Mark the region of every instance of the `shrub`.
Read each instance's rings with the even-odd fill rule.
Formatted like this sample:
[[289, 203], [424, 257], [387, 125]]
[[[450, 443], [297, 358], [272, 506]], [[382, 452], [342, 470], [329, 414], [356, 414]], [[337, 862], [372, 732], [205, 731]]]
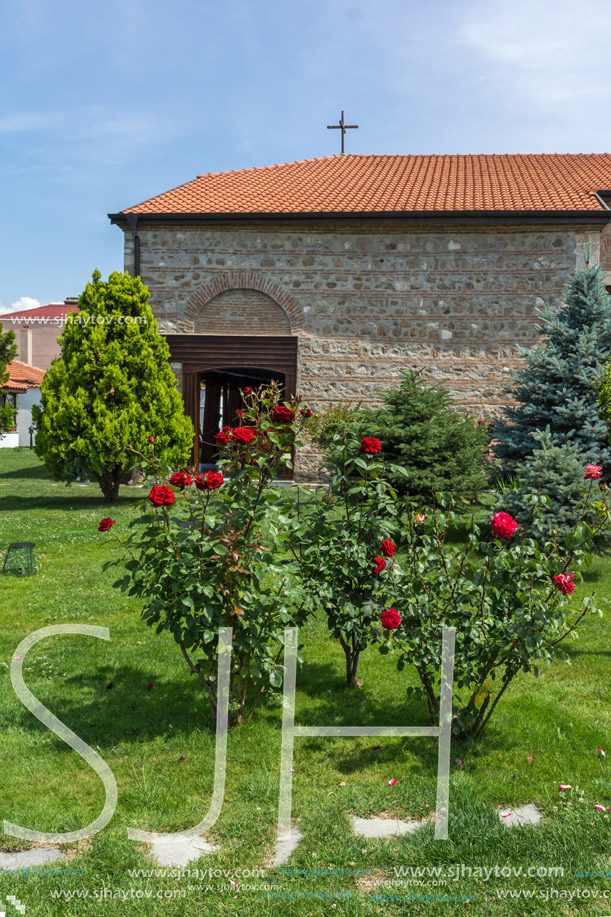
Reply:
[[390, 472], [389, 480], [397, 490], [423, 502], [430, 504], [436, 491], [451, 490], [457, 504], [463, 504], [479, 496], [487, 484], [484, 464], [489, 438], [487, 425], [457, 411], [453, 406], [450, 394], [442, 386], [426, 384], [421, 371], [403, 373], [404, 378], [399, 388], [384, 394], [384, 408], [377, 410], [366, 410], [361, 413], [362, 427], [381, 440], [384, 458], [391, 464], [402, 467], [402, 472]]
[[314, 496], [303, 495], [298, 504], [299, 534], [298, 556], [304, 581], [318, 605], [326, 613], [329, 630], [341, 645], [346, 660], [346, 682], [349, 687], [356, 686], [360, 655], [370, 643], [382, 636], [381, 614], [389, 607], [389, 597], [395, 594], [395, 546], [392, 539], [396, 530], [397, 495], [385, 478], [390, 470], [382, 460], [378, 442], [365, 439], [361, 444], [346, 440], [342, 429], [329, 435], [326, 469], [330, 476], [329, 493], [321, 500], [321, 490]]
[[[403, 538], [406, 544], [406, 576], [393, 604], [402, 619], [398, 628], [389, 632], [381, 652], [398, 651], [398, 668], [414, 663], [434, 723], [438, 721], [439, 707], [438, 691], [443, 625], [456, 628], [454, 691], [454, 733], [460, 736], [478, 736], [487, 725], [507, 687], [521, 670], [538, 675], [538, 665], [552, 660], [562, 642], [571, 634], [589, 611], [601, 613], [586, 596], [579, 607], [572, 595], [582, 561], [591, 562], [587, 550], [594, 532], [581, 520], [562, 544], [557, 539], [539, 544], [507, 514], [495, 514], [491, 523], [492, 534], [488, 536], [472, 521], [466, 549], [447, 543], [447, 534], [457, 521], [449, 494], [437, 494], [437, 506], [418, 523], [411, 505], [403, 522]], [[527, 497], [535, 513], [550, 500], [542, 494]], [[607, 525], [606, 507], [600, 526]], [[584, 507], [590, 497], [586, 491]]]
[[[556, 539], [563, 541], [572, 531], [583, 513], [583, 519], [591, 526], [596, 526], [598, 519], [597, 502], [601, 497], [599, 483], [594, 481], [590, 494], [588, 507], [583, 511], [584, 466], [588, 460], [573, 443], [567, 442], [562, 445], [553, 445], [548, 428], [545, 432], [535, 430], [534, 437], [540, 445], [528, 458], [515, 466], [518, 479], [514, 488], [502, 488], [504, 492], [497, 499], [495, 506], [497, 511], [502, 509], [511, 514], [531, 537], [545, 541]], [[533, 514], [531, 497], [534, 493], [549, 496], [549, 503], [541, 504], [539, 514]], [[606, 533], [601, 533], [597, 542], [603, 542]]]
[[209, 696], [214, 717], [217, 707], [218, 628], [233, 627], [229, 704], [231, 723], [240, 724], [246, 708], [248, 687], [260, 685], [259, 696], [251, 701], [250, 715], [263, 692], [282, 686], [282, 667], [278, 661], [283, 649], [284, 628], [305, 623], [310, 598], [300, 586], [298, 565], [285, 558], [293, 535], [291, 519], [280, 511], [284, 504], [270, 485], [282, 468], [291, 464], [291, 453], [308, 421], [296, 401], [281, 403], [279, 389], [275, 385], [243, 395], [246, 403], [241, 426], [218, 435], [220, 471], [196, 475], [186, 471], [174, 473], [165, 481], [154, 452], [139, 457], [157, 475], [141, 516], [131, 523], [131, 534], [122, 544], [128, 555], [126, 575], [114, 585], [144, 600], [143, 619], [159, 633], [169, 630], [180, 648], [185, 660]]

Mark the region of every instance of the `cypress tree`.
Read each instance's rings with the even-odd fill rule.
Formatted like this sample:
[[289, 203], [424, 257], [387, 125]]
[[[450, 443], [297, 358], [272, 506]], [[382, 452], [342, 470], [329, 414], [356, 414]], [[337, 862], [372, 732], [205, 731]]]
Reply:
[[60, 339], [61, 356], [53, 362], [44, 379], [41, 389], [41, 406], [32, 410], [38, 429], [35, 451], [43, 460], [56, 479], [70, 479], [72, 470], [80, 465], [99, 482], [106, 502], [117, 502], [121, 472], [130, 470], [134, 463], [134, 451], [142, 452], [148, 448], [149, 437], [155, 437], [155, 453], [160, 462], [182, 467], [188, 459], [194, 436], [190, 419], [185, 416], [182, 402], [169, 361], [169, 348], [158, 327], [148, 303], [149, 294], [139, 277], [114, 272], [107, 282], [101, 281], [99, 271], [94, 271], [92, 283], [88, 284], [79, 299], [80, 312], [69, 320]]

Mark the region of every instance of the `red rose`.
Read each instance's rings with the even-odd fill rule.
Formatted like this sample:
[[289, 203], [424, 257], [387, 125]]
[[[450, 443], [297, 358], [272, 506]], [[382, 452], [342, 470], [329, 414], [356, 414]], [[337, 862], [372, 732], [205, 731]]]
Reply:
[[154, 686], [153, 683], [149, 682], [146, 686], [146, 689], [149, 690], [153, 689]]
[[589, 479], [600, 479], [602, 472], [602, 467], [594, 464], [587, 464], [584, 469], [584, 479], [588, 480]]
[[364, 437], [361, 443], [360, 447], [360, 451], [364, 453], [370, 454], [374, 454], [379, 453], [382, 449], [380, 440], [376, 438], [370, 437]]
[[249, 444], [255, 436], [255, 430], [250, 427], [238, 426], [232, 430], [230, 437], [232, 440], [242, 444]]
[[203, 474], [198, 475], [194, 480], [196, 487], [200, 490], [211, 490], [220, 487], [224, 482], [223, 474], [219, 472], [208, 471], [205, 475]]
[[171, 488], [165, 485], [159, 485], [157, 486], [153, 486], [149, 495], [149, 499], [154, 506], [158, 507], [171, 505], [175, 499], [175, 493]]
[[229, 443], [230, 439], [231, 427], [225, 425], [220, 432], [215, 435], [215, 440], [219, 446]]
[[246, 412], [242, 409], [239, 409], [235, 411], [237, 417], [243, 418], [245, 413]]
[[374, 559], [376, 564], [374, 571], [374, 575], [378, 575], [385, 569], [386, 565], [385, 559], [377, 555]]
[[553, 577], [553, 581], [556, 585], [563, 595], [572, 594], [575, 588], [574, 578], [575, 580], [575, 574], [564, 573]]
[[281, 422], [292, 422], [294, 419], [294, 412], [289, 408], [285, 406], [280, 405], [275, 408], [273, 415], [273, 420]]
[[398, 628], [401, 623], [401, 617], [397, 611], [391, 608], [382, 612], [380, 619], [383, 627], [387, 630], [393, 630]]
[[152, 444], [156, 442], [156, 440], [154, 436], [153, 435], [149, 435], [148, 440], [148, 442]]
[[246, 386], [243, 391], [244, 396], [245, 395], [249, 395], [253, 394], [253, 388], [249, 386]]
[[184, 488], [192, 483], [192, 478], [190, 474], [185, 472], [178, 472], [171, 475], [168, 480], [170, 484], [178, 487], [182, 491]]
[[386, 557], [392, 558], [396, 550], [396, 546], [391, 540], [387, 539], [382, 541], [381, 546], [382, 554]]
[[301, 414], [304, 418], [308, 418], [312, 417], [314, 412], [310, 409], [306, 408], [301, 410]]
[[510, 539], [518, 527], [518, 524], [509, 514], [502, 512], [495, 514], [491, 522], [491, 527], [494, 534], [499, 538], [505, 538]]
[[110, 517], [106, 517], [100, 521], [100, 523], [98, 527], [98, 531], [103, 532], [108, 531], [111, 527], [111, 526], [115, 524], [115, 520], [111, 519]]
[[484, 420], [480, 419], [476, 422], [479, 424], [483, 424], [484, 422]]

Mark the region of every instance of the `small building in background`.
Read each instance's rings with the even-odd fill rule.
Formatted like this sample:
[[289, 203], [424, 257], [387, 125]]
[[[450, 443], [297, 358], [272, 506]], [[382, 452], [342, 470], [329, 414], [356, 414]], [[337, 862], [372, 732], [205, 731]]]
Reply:
[[10, 377], [0, 390], [0, 407], [10, 403], [16, 407], [16, 424], [13, 430], [0, 435], [0, 448], [13, 448], [19, 446], [30, 446], [30, 436], [29, 429], [32, 423], [32, 406], [40, 402], [40, 387], [45, 374], [43, 369], [29, 365], [19, 360], [14, 360], [7, 368]]
[[46, 371], [53, 360], [61, 354], [57, 338], [61, 335], [70, 314], [79, 312], [78, 297], [69, 297], [62, 303], [50, 304], [31, 309], [0, 315], [0, 322], [3, 332], [10, 330], [15, 331], [15, 340], [18, 350], [18, 359], [24, 363]]

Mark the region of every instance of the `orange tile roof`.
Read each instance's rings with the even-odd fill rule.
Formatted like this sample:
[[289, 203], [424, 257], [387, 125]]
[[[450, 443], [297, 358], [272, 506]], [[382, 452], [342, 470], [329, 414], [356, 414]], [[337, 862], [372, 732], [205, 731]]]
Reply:
[[65, 317], [68, 312], [80, 312], [77, 302], [58, 304], [54, 303], [15, 312], [0, 314], [0, 323], [7, 320], [32, 317], [37, 324], [41, 318], [50, 319]]
[[35, 387], [40, 387], [45, 374], [44, 370], [40, 368], [32, 366], [18, 360], [15, 360], [6, 367], [9, 374], [9, 380], [1, 387], [5, 389], [24, 391], [28, 388]]
[[427, 212], [512, 211], [587, 211], [604, 212], [605, 208], [595, 196], [597, 191], [611, 188], [611, 154], [427, 155], [338, 155], [277, 165], [200, 175], [192, 181], [125, 210], [121, 214], [253, 214]]

